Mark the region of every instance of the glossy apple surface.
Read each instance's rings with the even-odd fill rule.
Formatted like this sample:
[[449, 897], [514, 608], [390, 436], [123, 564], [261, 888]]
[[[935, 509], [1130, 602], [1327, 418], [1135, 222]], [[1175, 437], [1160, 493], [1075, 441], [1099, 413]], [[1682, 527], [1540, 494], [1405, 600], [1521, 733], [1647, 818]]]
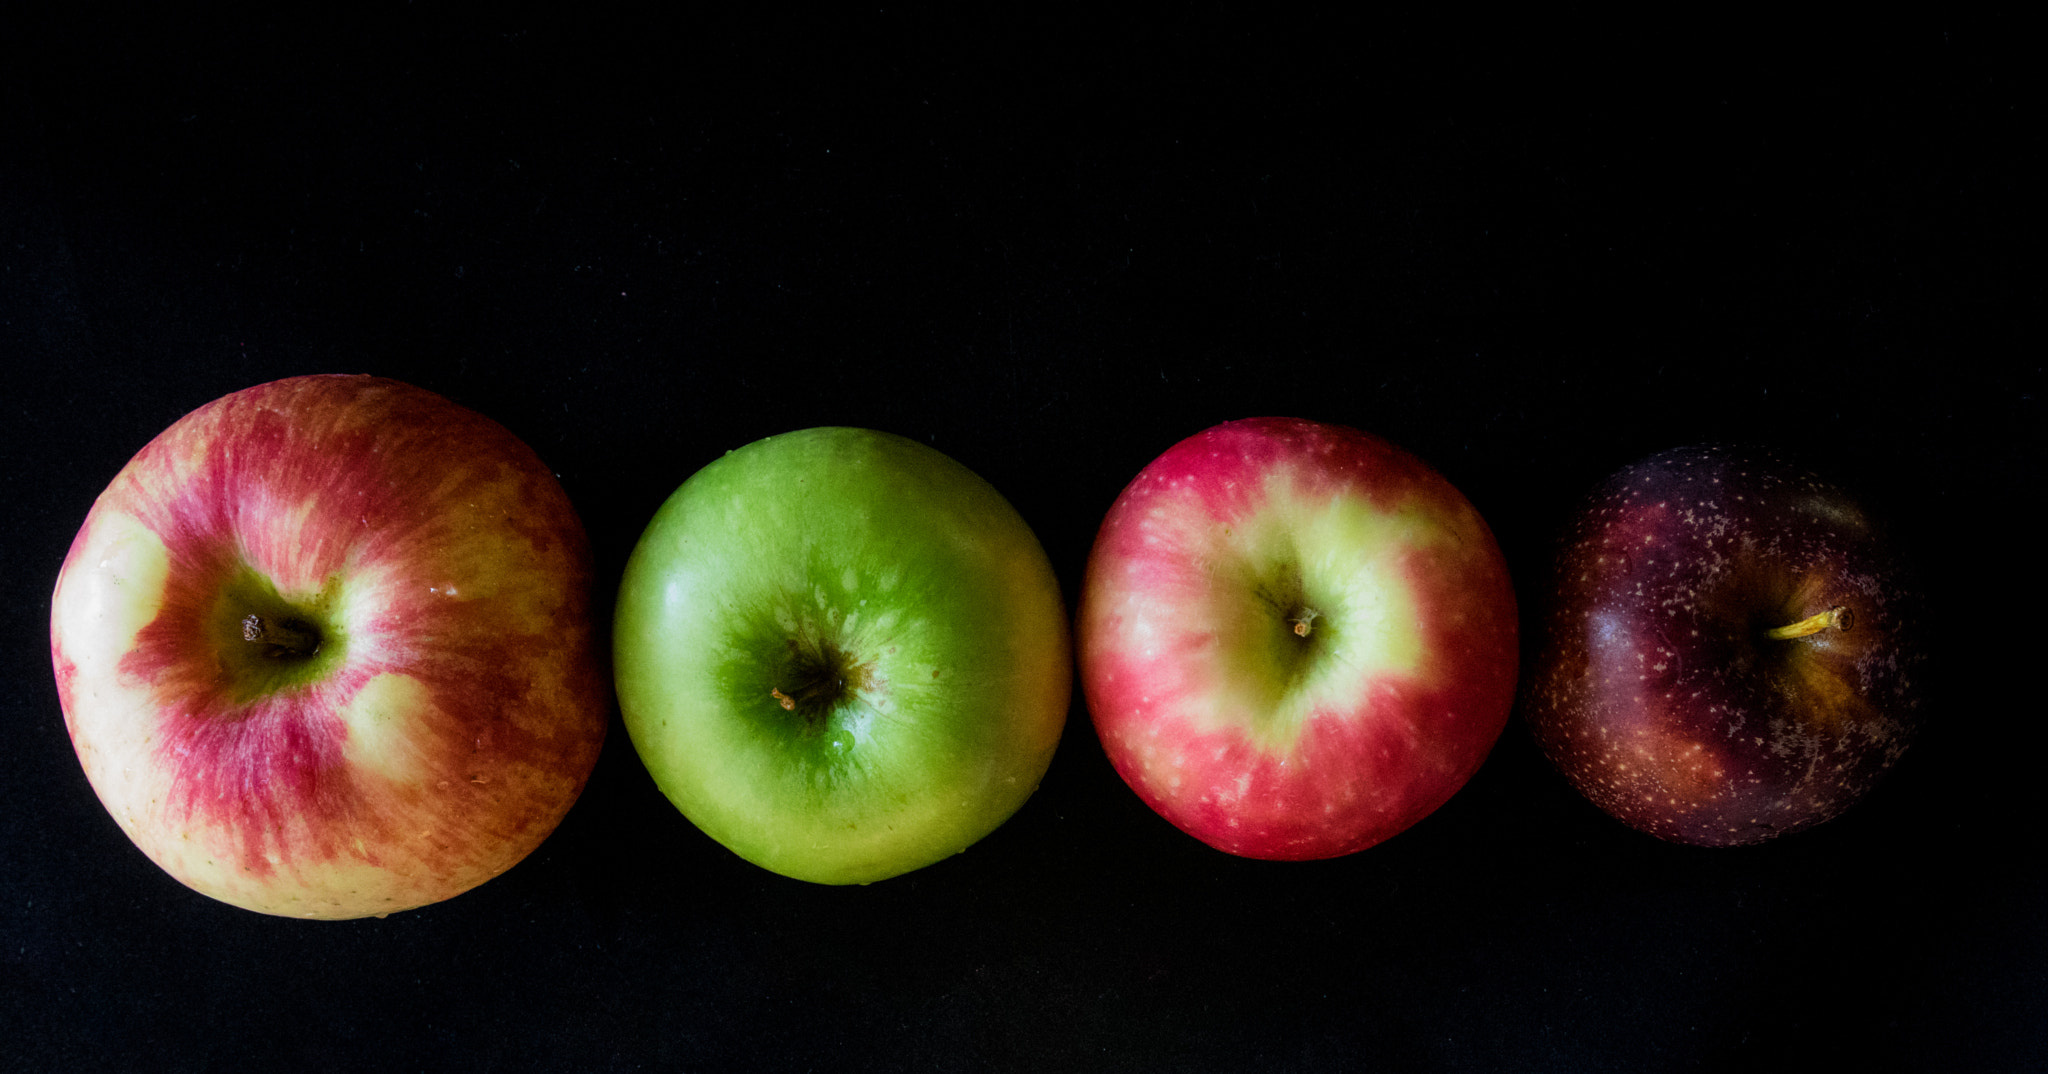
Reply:
[[1662, 452], [1613, 474], [1588, 497], [1563, 539], [1542, 656], [1531, 679], [1528, 718], [1538, 744], [1578, 790], [1607, 812], [1643, 831], [1679, 843], [1714, 846], [1753, 844], [1829, 820], [1865, 794], [1904, 754], [1919, 724], [1918, 670], [1923, 656], [1914, 635], [1916, 595], [1901, 561], [1860, 506], [1844, 492], [1763, 448], [1702, 445]]
[[1145, 468], [1117, 499], [1101, 526], [1087, 569], [1077, 630], [1084, 690], [1102, 744], [1119, 773], [1163, 817], [1212, 846], [1247, 857], [1300, 860], [1346, 855], [1388, 839], [1441, 806], [1476, 772], [1506, 724], [1513, 697], [1517, 662], [1517, 609], [1505, 564], [1489, 528], [1465, 497], [1427, 464], [1379, 437], [1345, 427], [1293, 419], [1261, 418], [1225, 423], [1180, 442]]
[[573, 804], [595, 762], [607, 722], [607, 696], [588, 621], [589, 559], [582, 526], [557, 481], [531, 450], [499, 424], [420, 388], [367, 376], [308, 376], [272, 382], [226, 396], [187, 415], [144, 447], [95, 501], [63, 564], [52, 601], [52, 654], [65, 720], [89, 782], [123, 831], [172, 877], [213, 898], [265, 913], [329, 919], [381, 914], [447, 899], [503, 872], [534, 850]]
[[784, 875], [821, 883], [863, 883], [895, 876], [964, 850], [1010, 817], [1036, 788], [1057, 745], [1073, 689], [1069, 632], [1055, 578], [1035, 535], [1005, 499], [980, 477], [936, 450], [898, 436], [860, 429], [823, 427], [772, 437], [728, 453], [687, 479], [649, 523], [626, 567], [615, 619], [615, 674], [625, 725], [656, 783], [693, 824], [743, 858]]

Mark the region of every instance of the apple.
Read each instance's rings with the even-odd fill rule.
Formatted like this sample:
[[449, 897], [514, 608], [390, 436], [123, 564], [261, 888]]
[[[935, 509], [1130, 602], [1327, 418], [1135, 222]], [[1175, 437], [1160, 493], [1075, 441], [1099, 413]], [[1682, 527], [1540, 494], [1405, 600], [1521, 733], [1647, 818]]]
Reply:
[[141, 449], [93, 504], [60, 570], [52, 602], [51, 651], [64, 718], [89, 783], [130, 840], [173, 877], [207, 896], [264, 913], [319, 919], [381, 915], [450, 898], [510, 869], [549, 834], [580, 794], [607, 730], [608, 697], [589, 622], [590, 561], [582, 525], [556, 479], [527, 446], [497, 423], [418, 387], [367, 376], [305, 376], [267, 383], [223, 397], [188, 414]]
[[1579, 791], [1604, 810], [1639, 830], [1679, 843], [1712, 846], [1749, 845], [1827, 821], [1864, 795], [1905, 753], [1919, 722], [1915, 592], [1902, 561], [1863, 509], [1845, 493], [1764, 448], [1702, 444], [1665, 451], [1620, 470], [1595, 489], [1573, 518], [1558, 555], [1555, 593], [1526, 711], [1537, 744]]
[[1466, 498], [1430, 466], [1384, 439], [1351, 428], [1289, 418], [1256, 418], [1221, 424], [1180, 442], [1148, 465], [1119, 496], [1103, 521], [1088, 562], [1076, 627], [1083, 688], [1102, 745], [1117, 771], [1150, 807], [1194, 837], [1231, 854], [1282, 861], [1329, 858], [1365, 849], [1403, 831], [1442, 805], [1476, 772], [1507, 723], [1518, 669], [1516, 603], [1504, 561], [1489, 528]]
[[892, 434], [853, 428], [817, 428], [774, 436], [727, 453], [686, 480], [655, 514], [628, 561], [614, 618], [615, 682], [627, 732], [658, 786], [695, 826], [748, 861], [790, 877], [827, 884], [869, 883], [916, 869], [968, 848], [1011, 816], [1037, 787], [1058, 743], [1073, 690], [1069, 631], [1054, 573], [1032, 530], [996, 490], [967, 468], [930, 447]]

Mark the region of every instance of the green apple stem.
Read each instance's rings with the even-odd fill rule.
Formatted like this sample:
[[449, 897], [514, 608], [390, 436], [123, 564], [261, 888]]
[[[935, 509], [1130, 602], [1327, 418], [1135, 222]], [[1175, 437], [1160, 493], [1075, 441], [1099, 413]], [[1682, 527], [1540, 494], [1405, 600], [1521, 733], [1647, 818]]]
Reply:
[[1774, 640], [1786, 640], [1808, 636], [1830, 628], [1846, 631], [1853, 625], [1853, 616], [1846, 606], [1836, 606], [1827, 610], [1791, 624], [1767, 630], [1767, 636]]
[[249, 643], [268, 646], [270, 655], [288, 657], [304, 657], [312, 655], [319, 650], [320, 640], [318, 633], [300, 622], [288, 619], [271, 619], [252, 613], [242, 618], [242, 637]]
[[1319, 616], [1319, 612], [1312, 609], [1305, 609], [1300, 616], [1290, 619], [1293, 633], [1297, 636], [1305, 638], [1311, 635], [1313, 621]]
[[839, 703], [859, 690], [865, 681], [865, 668], [851, 661], [835, 646], [825, 644], [804, 655], [789, 671], [789, 677], [799, 680], [787, 691], [771, 685], [770, 695], [783, 710], [797, 713], [807, 720], [819, 719]]

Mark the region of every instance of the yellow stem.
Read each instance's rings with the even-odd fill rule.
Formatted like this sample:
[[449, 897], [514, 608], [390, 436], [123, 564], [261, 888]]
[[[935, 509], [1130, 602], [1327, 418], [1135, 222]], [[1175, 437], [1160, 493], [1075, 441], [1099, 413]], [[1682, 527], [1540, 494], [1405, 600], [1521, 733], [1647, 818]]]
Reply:
[[1769, 630], [1766, 635], [1773, 640], [1785, 640], [1808, 636], [1830, 628], [1846, 631], [1851, 628], [1854, 618], [1846, 606], [1837, 606], [1797, 622]]

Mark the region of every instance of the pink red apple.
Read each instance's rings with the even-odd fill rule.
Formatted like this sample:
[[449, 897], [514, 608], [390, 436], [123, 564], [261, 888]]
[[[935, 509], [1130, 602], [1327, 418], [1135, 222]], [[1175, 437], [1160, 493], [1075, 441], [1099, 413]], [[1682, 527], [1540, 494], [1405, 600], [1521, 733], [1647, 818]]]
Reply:
[[447, 899], [505, 871], [535, 848], [571, 807], [595, 762], [607, 724], [607, 688], [591, 641], [588, 545], [560, 484], [528, 447], [497, 423], [414, 386], [365, 376], [308, 376], [272, 382], [226, 396], [185, 416], [142, 449], [94, 503], [62, 567], [52, 602], [52, 656], [66, 723], [89, 782], [125, 833], [172, 877], [209, 896], [264, 913], [333, 919], [385, 913]]
[[1088, 564], [1077, 628], [1084, 691], [1104, 748], [1123, 779], [1157, 812], [1196, 838], [1234, 854], [1269, 859], [1323, 859], [1371, 847], [1416, 823], [1448, 800], [1478, 769], [1505, 725], [1513, 699], [1517, 660], [1516, 603], [1503, 558], [1488, 527], [1466, 498], [1430, 466], [1383, 439], [1351, 428], [1293, 419], [1259, 418], [1221, 424], [1177, 444], [1145, 468], [1119, 497], [1103, 522]]
[[1861, 797], [1902, 757], [1920, 724], [1915, 593], [1901, 560], [1861, 506], [1847, 494], [1766, 449], [1702, 444], [1656, 454], [1610, 476], [1583, 503], [1563, 540], [1542, 655], [1531, 679], [1527, 717], [1538, 744], [1581, 793], [1632, 827], [1674, 842], [1714, 846], [1752, 844], [1829, 820]]

